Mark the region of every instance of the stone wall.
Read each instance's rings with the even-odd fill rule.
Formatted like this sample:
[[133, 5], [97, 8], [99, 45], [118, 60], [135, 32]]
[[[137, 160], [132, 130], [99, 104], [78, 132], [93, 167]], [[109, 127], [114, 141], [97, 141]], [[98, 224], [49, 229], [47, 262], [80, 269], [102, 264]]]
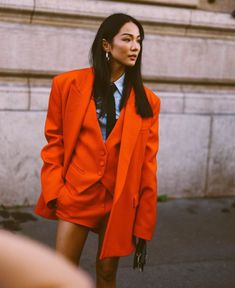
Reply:
[[146, 38], [144, 43], [143, 72], [145, 83], [160, 96], [162, 103], [160, 119], [160, 145], [158, 159], [159, 194], [166, 194], [172, 197], [190, 197], [235, 195], [235, 81], [235, 21], [229, 13], [209, 12], [200, 7], [203, 1], [187, 1], [195, 4], [186, 6], [175, 2], [177, 7], [142, 1], [122, 1], [30, 0], [20, 1], [12, 0], [0, 0], [0, 52], [0, 138], [1, 142], [0, 157], [0, 204], [11, 205], [34, 204], [40, 192], [40, 183], [39, 179], [41, 166], [40, 151], [45, 142], [43, 131], [52, 76], [62, 72], [88, 66], [88, 55], [91, 44], [101, 21], [111, 13], [120, 12], [131, 14], [143, 23], [146, 33]]

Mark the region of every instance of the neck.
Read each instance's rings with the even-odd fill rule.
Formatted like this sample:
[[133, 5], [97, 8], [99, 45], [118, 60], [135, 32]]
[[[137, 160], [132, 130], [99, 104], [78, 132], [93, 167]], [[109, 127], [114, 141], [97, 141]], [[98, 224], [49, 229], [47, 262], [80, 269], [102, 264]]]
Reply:
[[125, 70], [125, 66], [115, 63], [111, 63], [111, 82], [115, 82], [118, 79], [124, 74]]

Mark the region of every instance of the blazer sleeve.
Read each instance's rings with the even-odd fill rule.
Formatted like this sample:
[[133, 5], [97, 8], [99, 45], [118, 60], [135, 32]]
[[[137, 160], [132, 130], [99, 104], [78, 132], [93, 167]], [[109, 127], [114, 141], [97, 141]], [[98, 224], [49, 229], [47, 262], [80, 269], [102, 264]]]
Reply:
[[134, 236], [147, 240], [151, 240], [156, 222], [157, 196], [157, 161], [156, 156], [158, 151], [159, 145], [159, 137], [158, 133], [159, 127], [160, 98], [154, 94], [155, 99], [153, 107], [153, 111], [154, 115], [151, 124], [148, 138], [145, 151], [145, 155], [141, 173], [139, 204], [137, 207], [135, 222], [134, 227]]
[[57, 198], [58, 193], [63, 186], [64, 182], [62, 175], [64, 156], [63, 133], [62, 103], [61, 93], [60, 93], [55, 77], [53, 80], [50, 94], [47, 115], [45, 123], [45, 129], [44, 131], [47, 143], [41, 151], [41, 157], [43, 161], [43, 164], [41, 172], [41, 179], [42, 195], [46, 204], [50, 201]]

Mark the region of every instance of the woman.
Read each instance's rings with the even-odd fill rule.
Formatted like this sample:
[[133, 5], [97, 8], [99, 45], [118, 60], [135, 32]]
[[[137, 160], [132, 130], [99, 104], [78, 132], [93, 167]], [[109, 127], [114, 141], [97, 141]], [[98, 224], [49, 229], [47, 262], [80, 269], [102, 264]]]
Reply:
[[41, 175], [42, 185], [42, 192], [36, 207], [36, 213], [44, 217], [52, 219], [59, 219], [57, 232], [56, 249], [72, 261], [78, 265], [89, 230], [98, 234], [99, 240], [96, 263], [97, 280], [97, 287], [115, 287], [116, 275], [119, 257], [131, 254], [136, 247], [136, 238], [138, 238], [137, 248], [151, 240], [156, 222], [157, 183], [156, 174], [157, 165], [156, 156], [158, 149], [158, 119], [160, 107], [160, 100], [151, 90], [143, 86], [141, 74], [142, 42], [144, 38], [144, 32], [140, 22], [128, 15], [117, 13], [106, 18], [99, 28], [91, 49], [91, 59], [92, 67], [64, 73], [55, 77], [53, 81], [45, 127], [45, 133], [48, 143], [42, 150], [41, 155], [44, 162]]

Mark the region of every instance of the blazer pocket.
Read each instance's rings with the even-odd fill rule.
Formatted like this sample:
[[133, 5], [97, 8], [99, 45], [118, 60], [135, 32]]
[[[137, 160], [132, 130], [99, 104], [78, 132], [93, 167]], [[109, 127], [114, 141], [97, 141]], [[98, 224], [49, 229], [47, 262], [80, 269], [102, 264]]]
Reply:
[[141, 128], [140, 131], [140, 133], [144, 133], [149, 131], [149, 128]]
[[78, 172], [82, 174], [85, 174], [86, 173], [84, 169], [79, 166], [78, 164], [73, 161], [73, 162], [70, 163], [71, 167], [77, 171]]
[[150, 123], [146, 122], [148, 123], [143, 123], [140, 129], [140, 132], [145, 132], [149, 130], [150, 128]]

